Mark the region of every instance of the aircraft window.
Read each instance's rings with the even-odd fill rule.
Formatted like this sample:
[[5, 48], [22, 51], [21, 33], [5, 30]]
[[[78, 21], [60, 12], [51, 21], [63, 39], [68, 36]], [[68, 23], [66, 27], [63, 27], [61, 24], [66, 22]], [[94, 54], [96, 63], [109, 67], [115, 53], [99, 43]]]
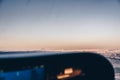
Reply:
[[[59, 80], [69, 80], [74, 78], [78, 79], [79, 76], [82, 79], [86, 79], [90, 74], [94, 76], [88, 71], [96, 73], [93, 68], [97, 71], [96, 66], [102, 66], [97, 63], [90, 68], [82, 63], [79, 67], [74, 67], [78, 64], [74, 62], [75, 66], [70, 63], [65, 62], [71, 59], [66, 58], [62, 60], [58, 63], [54, 61], [59, 60], [54, 58], [53, 63], [50, 59], [43, 60], [45, 59], [40, 59], [41, 62], [39, 62], [39, 59], [34, 59], [34, 57], [41, 56], [47, 56], [51, 54], [55, 55], [58, 52], [72, 52], [72, 51], [79, 52], [92, 52], [99, 53], [105, 56], [112, 64], [114, 68], [115, 72], [115, 79], [120, 80], [120, 0], [0, 0], [0, 80], [4, 80], [13, 79], [11, 80], [28, 79], [26, 80], [33, 79], [29, 76], [32, 75], [32, 71], [39, 71], [42, 73], [37, 73], [35, 76], [38, 74], [44, 76], [37, 77], [36, 79]], [[38, 67], [40, 68], [35, 69], [35, 65], [44, 65], [44, 68]], [[102, 70], [107, 71], [107, 70], [102, 69], [98, 72], [102, 76], [105, 72], [101, 72]], [[20, 59], [21, 57], [25, 59], [19, 61], [15, 62], [16, 59]], [[46, 60], [51, 61], [50, 63], [46, 63]], [[29, 59], [31, 62], [28, 61], [28, 57], [33, 59]], [[4, 59], [6, 59], [4, 65], [3, 63]], [[72, 60], [74, 61], [77, 59], [75, 58]], [[86, 62], [90, 65], [92, 63]], [[7, 59], [10, 63], [6, 62]], [[26, 62], [30, 62], [27, 65]], [[63, 65], [65, 67], [59, 67]], [[62, 61], [64, 65], [61, 64]], [[7, 68], [6, 64], [9, 66]], [[33, 60], [33, 64], [31, 60]], [[44, 64], [40, 63], [43, 62]], [[24, 67], [25, 69], [21, 68]]]

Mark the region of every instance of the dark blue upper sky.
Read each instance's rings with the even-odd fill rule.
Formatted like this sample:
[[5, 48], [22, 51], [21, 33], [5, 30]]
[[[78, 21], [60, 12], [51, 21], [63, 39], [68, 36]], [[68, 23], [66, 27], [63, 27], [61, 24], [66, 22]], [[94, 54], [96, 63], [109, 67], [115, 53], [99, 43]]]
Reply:
[[90, 48], [120, 48], [120, 1], [118, 0], [0, 0], [0, 50], [28, 50], [45, 48], [50, 49], [71, 49]]

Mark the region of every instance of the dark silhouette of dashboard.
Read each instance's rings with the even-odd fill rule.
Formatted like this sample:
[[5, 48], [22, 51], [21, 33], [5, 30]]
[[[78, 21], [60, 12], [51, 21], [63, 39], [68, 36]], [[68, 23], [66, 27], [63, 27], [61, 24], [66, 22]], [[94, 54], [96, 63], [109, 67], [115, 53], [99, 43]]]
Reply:
[[[114, 80], [114, 71], [112, 66], [108, 60], [102, 56], [94, 53], [84, 52], [70, 52], [66, 53], [61, 53], [45, 55], [29, 56], [10, 57], [8, 56], [9, 57], [3, 56], [5, 57], [0, 57], [0, 80]], [[33, 53], [32, 53], [33, 55], [35, 54]], [[7, 55], [6, 53], [5, 55]]]

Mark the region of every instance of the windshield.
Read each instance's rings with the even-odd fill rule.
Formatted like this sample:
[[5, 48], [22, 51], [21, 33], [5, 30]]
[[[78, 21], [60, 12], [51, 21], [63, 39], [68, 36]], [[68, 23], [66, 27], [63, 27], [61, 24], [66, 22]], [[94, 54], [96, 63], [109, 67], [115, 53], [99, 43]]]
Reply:
[[116, 78], [120, 80], [120, 63], [119, 58], [120, 60], [120, 0], [0, 0], [0, 51], [53, 51], [89, 51], [101, 53], [111, 61], [114, 66], [116, 74]]
[[120, 26], [120, 22], [119, 24], [120, 18], [120, 1], [118, 0], [0, 0], [0, 50], [6, 50], [8, 51], [13, 50], [37, 50], [41, 49], [56, 50], [78, 50], [82, 48], [119, 48], [120, 46]]

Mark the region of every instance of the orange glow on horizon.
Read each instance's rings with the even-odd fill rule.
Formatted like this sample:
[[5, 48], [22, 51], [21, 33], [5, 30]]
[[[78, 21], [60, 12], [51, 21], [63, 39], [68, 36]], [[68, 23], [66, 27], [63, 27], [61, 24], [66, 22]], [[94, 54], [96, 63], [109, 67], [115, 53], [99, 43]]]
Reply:
[[112, 44], [106, 43], [101, 43], [103, 44], [99, 43], [89, 43], [91, 42], [87, 43], [73, 42], [67, 41], [69, 42], [65, 41], [64, 42], [60, 41], [56, 42], [58, 41], [47, 41], [49, 42], [45, 41], [41, 41], [41, 43], [38, 39], [35, 43], [35, 41], [16, 41], [12, 40], [11, 43], [6, 41], [3, 42], [5, 43], [2, 43], [3, 41], [0, 42], [0, 51], [24, 51], [39, 50], [61, 50], [59, 51], [64, 50], [74, 50], [89, 49], [107, 49], [116, 48], [120, 48], [120, 45], [116, 43], [110, 43]]

